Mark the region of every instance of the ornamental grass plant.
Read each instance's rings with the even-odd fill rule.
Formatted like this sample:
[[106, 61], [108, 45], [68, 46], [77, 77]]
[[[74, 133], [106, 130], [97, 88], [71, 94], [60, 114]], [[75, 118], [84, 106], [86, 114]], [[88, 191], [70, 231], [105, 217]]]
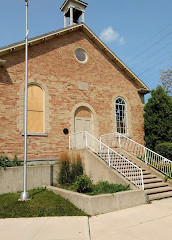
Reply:
[[83, 168], [81, 155], [78, 152], [75, 156], [74, 154], [70, 155], [68, 151], [66, 151], [61, 154], [59, 162], [60, 168], [59, 176], [58, 179], [58, 183], [61, 185], [69, 185], [73, 184], [77, 177], [83, 174]]

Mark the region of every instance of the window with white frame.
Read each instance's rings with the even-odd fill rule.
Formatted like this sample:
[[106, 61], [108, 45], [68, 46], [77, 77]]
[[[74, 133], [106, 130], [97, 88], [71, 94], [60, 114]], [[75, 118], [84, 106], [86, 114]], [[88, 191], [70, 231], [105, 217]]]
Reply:
[[116, 120], [116, 131], [119, 133], [123, 134], [127, 134], [127, 108], [125, 100], [121, 97], [118, 97], [116, 100], [115, 104]]

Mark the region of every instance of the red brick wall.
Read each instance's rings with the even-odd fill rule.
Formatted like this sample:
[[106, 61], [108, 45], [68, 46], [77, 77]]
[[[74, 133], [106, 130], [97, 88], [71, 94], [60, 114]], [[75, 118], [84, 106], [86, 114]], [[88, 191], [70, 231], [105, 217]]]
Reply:
[[[46, 124], [45, 131], [49, 136], [43, 137], [28, 136], [28, 158], [54, 158], [58, 156], [60, 151], [68, 147], [68, 136], [63, 135], [63, 128], [69, 128], [70, 134], [73, 129], [72, 125], [74, 121], [71, 112], [75, 105], [82, 102], [88, 104], [93, 108], [95, 112], [93, 116], [96, 122], [94, 130], [96, 136], [115, 131], [115, 114], [114, 105], [115, 97], [122, 96], [127, 102], [129, 130], [129, 136], [140, 143], [144, 143], [143, 120], [143, 105], [137, 91], [138, 87], [90, 40], [80, 29], [78, 31], [29, 47], [29, 82], [38, 82], [45, 90], [45, 115]], [[19, 158], [23, 158], [23, 145], [24, 137], [22, 136], [23, 130], [23, 115], [24, 73], [25, 69], [24, 56], [24, 49], [6, 55], [0, 58], [7, 60], [6, 65], [6, 69], [0, 67], [0, 154], [5, 153], [11, 157], [18, 153]], [[75, 58], [74, 52], [77, 47], [84, 48], [88, 55], [88, 61], [84, 64], [79, 63]], [[88, 91], [79, 90], [77, 81], [88, 82]]]

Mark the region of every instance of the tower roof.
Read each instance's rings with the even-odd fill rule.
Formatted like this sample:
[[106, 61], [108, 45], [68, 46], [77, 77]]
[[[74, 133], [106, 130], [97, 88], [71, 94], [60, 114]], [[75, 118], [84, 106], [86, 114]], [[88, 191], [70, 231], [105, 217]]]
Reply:
[[78, 0], [66, 0], [63, 4], [61, 8], [60, 9], [62, 12], [67, 5], [68, 4], [71, 2], [76, 3], [84, 7], [87, 7], [88, 5], [88, 4], [82, 1]]

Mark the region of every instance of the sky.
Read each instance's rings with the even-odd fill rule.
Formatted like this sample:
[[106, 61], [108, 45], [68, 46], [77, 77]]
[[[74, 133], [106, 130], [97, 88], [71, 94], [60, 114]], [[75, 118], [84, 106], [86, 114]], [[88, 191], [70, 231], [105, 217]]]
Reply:
[[[156, 88], [160, 83], [160, 70], [166, 70], [172, 66], [172, 13], [171, 15], [172, 4], [172, 0], [90, 0], [86, 0], [88, 6], [85, 11], [85, 22], [92, 31], [127, 65], [151, 90]], [[65, 0], [29, 0], [29, 38], [35, 37], [58, 29], [63, 28], [63, 15], [60, 8]], [[16, 42], [24, 40], [25, 36], [25, 0], [0, 0], [0, 48]], [[150, 97], [150, 93], [146, 97], [146, 101]]]

